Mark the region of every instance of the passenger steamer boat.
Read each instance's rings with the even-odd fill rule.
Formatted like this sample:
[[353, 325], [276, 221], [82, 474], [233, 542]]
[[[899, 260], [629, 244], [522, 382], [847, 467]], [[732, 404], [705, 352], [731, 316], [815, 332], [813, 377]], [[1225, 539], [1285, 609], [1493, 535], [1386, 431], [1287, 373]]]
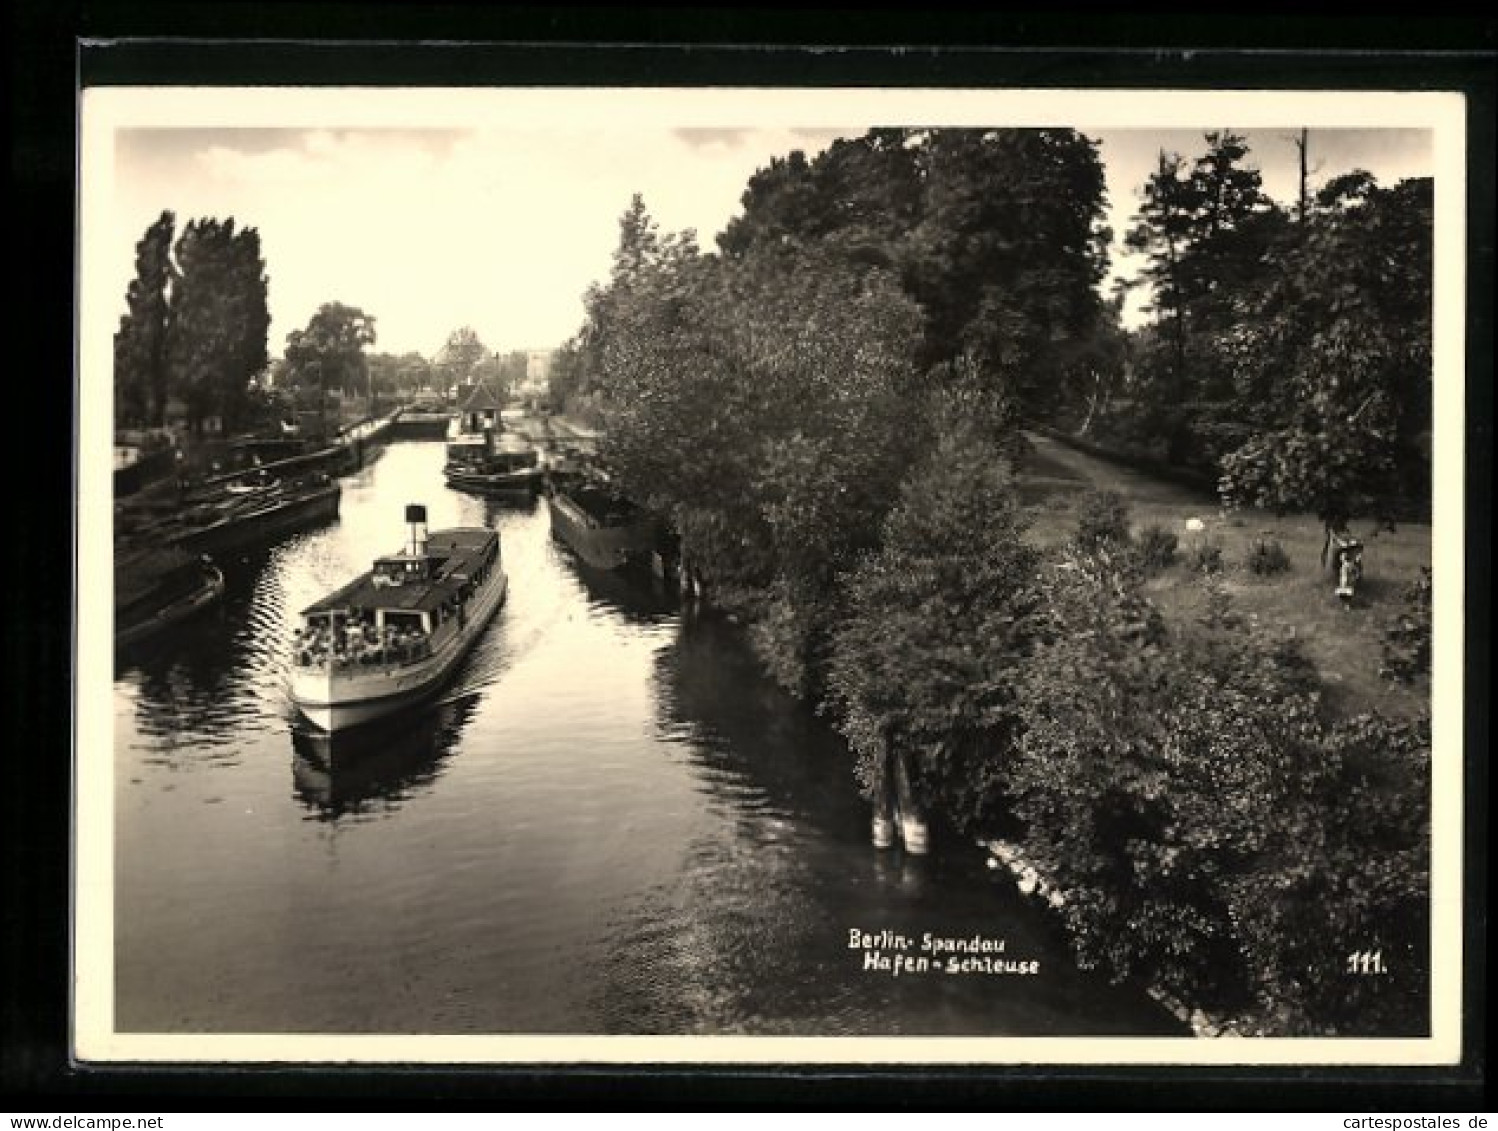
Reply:
[[440, 687], [475, 643], [504, 600], [507, 588], [498, 533], [488, 528], [456, 528], [427, 533], [425, 506], [411, 505], [405, 512], [411, 535], [401, 552], [375, 560], [374, 568], [302, 611], [302, 624], [296, 634], [290, 683], [291, 698], [306, 720], [326, 732], [344, 730], [377, 719], [422, 700]]

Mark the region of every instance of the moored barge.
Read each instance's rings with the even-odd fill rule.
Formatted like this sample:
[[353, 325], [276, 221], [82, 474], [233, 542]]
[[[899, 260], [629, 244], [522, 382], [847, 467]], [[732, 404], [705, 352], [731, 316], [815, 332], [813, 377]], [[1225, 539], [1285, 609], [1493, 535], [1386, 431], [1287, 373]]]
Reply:
[[648, 564], [659, 548], [660, 539], [657, 521], [647, 511], [600, 485], [573, 483], [555, 486], [548, 499], [553, 534], [589, 565], [604, 570], [615, 570], [638, 564]]
[[116, 565], [114, 599], [116, 648], [128, 648], [142, 643], [215, 605], [224, 595], [225, 578], [211, 559], [164, 547], [131, 551], [119, 558]]

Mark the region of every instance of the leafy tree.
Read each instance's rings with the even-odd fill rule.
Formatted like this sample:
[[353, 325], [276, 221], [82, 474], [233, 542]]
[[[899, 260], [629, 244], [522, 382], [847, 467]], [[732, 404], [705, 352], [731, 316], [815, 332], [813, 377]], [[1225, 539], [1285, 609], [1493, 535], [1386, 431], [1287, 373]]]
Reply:
[[168, 371], [165, 360], [170, 311], [169, 298], [177, 273], [170, 254], [175, 225], [175, 215], [165, 210], [148, 228], [136, 248], [136, 277], [129, 283], [126, 296], [127, 308], [114, 339], [116, 414], [120, 422], [160, 426], [164, 421], [168, 390]]
[[1160, 151], [1157, 168], [1143, 187], [1143, 198], [1135, 226], [1126, 234], [1125, 245], [1131, 250], [1149, 256], [1143, 277], [1153, 289], [1149, 306], [1169, 328], [1169, 340], [1174, 353], [1174, 365], [1169, 378], [1176, 387], [1169, 392], [1179, 398], [1179, 385], [1185, 378], [1186, 316], [1189, 288], [1186, 261], [1196, 229], [1196, 218], [1199, 207], [1199, 186], [1185, 174], [1181, 155]]
[[529, 370], [529, 357], [525, 350], [512, 350], [498, 357], [500, 379], [506, 388], [514, 388], [526, 380]]
[[242, 413], [251, 381], [265, 370], [268, 360], [266, 340], [269, 324], [267, 284], [258, 233], [253, 229], [236, 230], [235, 222], [205, 218], [189, 222], [175, 248], [178, 275], [170, 297], [169, 329], [164, 354], [171, 388], [184, 400], [190, 424], [197, 429], [207, 417], [218, 414], [231, 429]]
[[634, 206], [621, 222], [621, 248], [610, 284], [593, 295], [580, 349], [591, 363], [590, 383], [605, 418], [605, 457], [626, 491], [674, 519], [693, 569], [713, 586], [716, 601], [736, 605], [758, 622], [753, 638], [775, 675], [794, 690], [809, 691], [816, 682], [825, 640], [825, 598], [843, 562], [871, 540], [894, 495], [915, 435], [902, 394], [914, 380], [911, 358], [919, 316], [891, 273], [873, 266], [821, 258], [790, 245], [757, 247], [740, 258], [718, 260], [700, 256], [691, 237], [660, 236]]
[[725, 256], [740, 257], [757, 248], [819, 243], [829, 252], [889, 265], [898, 253], [891, 248], [909, 232], [919, 216], [921, 187], [910, 131], [877, 128], [856, 139], [837, 139], [811, 162], [800, 149], [754, 173], [742, 198], [743, 212], [732, 219], [717, 240]]
[[1333, 205], [1313, 215], [1298, 243], [1278, 257], [1275, 283], [1266, 289], [1254, 311], [1257, 324], [1234, 358], [1240, 389], [1258, 405], [1258, 432], [1223, 461], [1221, 492], [1230, 503], [1315, 512], [1332, 530], [1359, 513], [1388, 517], [1401, 498], [1421, 498], [1428, 489], [1428, 435], [1431, 423], [1432, 191], [1429, 179], [1406, 181], [1388, 190], [1379, 189], [1358, 178], [1353, 193], [1338, 190]]
[[777, 577], [770, 608], [777, 616], [758, 637], [760, 651], [782, 683], [801, 693], [813, 693], [821, 682], [835, 577], [857, 552], [871, 545], [916, 449], [924, 446], [925, 426], [909, 409], [920, 314], [887, 271], [794, 254], [772, 254], [763, 262], [748, 261], [738, 272], [736, 302], [720, 311], [733, 319], [719, 334], [730, 338], [757, 401], [751, 445], [751, 495], [773, 548]]
[[1315, 195], [1315, 207], [1307, 209], [1302, 216], [1302, 223], [1314, 216], [1365, 203], [1378, 188], [1376, 178], [1366, 170], [1356, 169], [1330, 179]]
[[989, 384], [1002, 385], [1021, 411], [1050, 411], [1062, 383], [1095, 377], [1092, 339], [1102, 310], [1095, 289], [1105, 269], [1108, 234], [1103, 224], [1104, 186], [1095, 145], [1070, 130], [877, 130], [852, 140], [840, 139], [811, 161], [798, 151], [755, 173], [743, 198], [744, 210], [718, 239], [725, 258], [743, 259], [755, 250], [798, 249], [831, 260], [894, 271], [925, 314], [918, 365], [941, 375], [961, 358]]
[[1245, 317], [1272, 273], [1272, 255], [1286, 239], [1288, 219], [1262, 191], [1259, 171], [1244, 164], [1249, 152], [1241, 136], [1227, 131], [1206, 133], [1207, 151], [1189, 164], [1178, 154], [1161, 152], [1157, 169], [1145, 184], [1139, 214], [1126, 236], [1126, 246], [1148, 257], [1140, 280], [1153, 288], [1152, 305], [1161, 331], [1158, 348], [1140, 357], [1152, 428], [1167, 435], [1167, 457], [1176, 463], [1210, 462], [1216, 451], [1201, 452], [1203, 424], [1209, 429], [1224, 415], [1213, 403], [1231, 400], [1234, 390], [1229, 357], [1238, 344]]
[[935, 130], [924, 136], [916, 153], [923, 190], [920, 218], [902, 252], [903, 276], [926, 314], [922, 361], [933, 366], [966, 354], [975, 359], [988, 380], [1003, 386], [1024, 412], [1044, 414], [1054, 410], [1058, 375], [1076, 365], [1076, 343], [1091, 336], [1103, 311], [1097, 288], [1106, 268], [1108, 232], [1103, 222], [1105, 197], [1102, 168], [1094, 142], [1073, 130]]
[[385, 397], [408, 397], [419, 391], [431, 389], [434, 381], [434, 369], [430, 361], [414, 350], [398, 355], [380, 352], [369, 354], [367, 358], [370, 383], [377, 395]]
[[620, 238], [613, 255], [613, 276], [616, 280], [636, 276], [652, 264], [663, 248], [658, 226], [649, 214], [642, 194], [634, 193], [627, 211], [620, 218]]
[[548, 376], [547, 404], [554, 412], [565, 412], [575, 408], [574, 400], [583, 390], [584, 374], [582, 352], [578, 339], [574, 337], [563, 344], [554, 355]]
[[881, 543], [846, 579], [846, 617], [834, 633], [830, 685], [842, 729], [857, 754], [860, 778], [871, 787], [886, 749], [904, 754], [918, 802], [938, 805], [968, 831], [991, 827], [1004, 811], [1008, 751], [1014, 739], [1016, 718], [1014, 692], [1034, 628], [1039, 592], [1035, 581], [1039, 555], [1023, 541], [1024, 524], [1010, 471], [985, 436], [958, 418], [948, 418], [928, 459], [911, 475], [883, 526]]
[[453, 331], [449, 336], [434, 362], [435, 368], [441, 373], [448, 384], [460, 384], [473, 379], [475, 369], [481, 362], [490, 357], [490, 351], [472, 328], [465, 326]]
[[717, 241], [724, 255], [742, 255], [752, 247], [778, 243], [790, 239], [813, 238], [825, 229], [826, 203], [820, 200], [811, 165], [803, 151], [798, 149], [783, 157], [772, 157], [769, 165], [756, 171], [751, 177], [741, 199], [743, 213], [730, 219]]
[[[734, 497], [742, 478], [718, 491], [730, 469], [718, 446], [696, 452], [704, 412], [719, 422], [717, 395], [733, 395], [737, 383], [723, 377], [721, 359], [712, 355], [706, 340], [710, 317], [711, 268], [690, 238], [662, 240], [638, 193], [620, 220], [620, 238], [609, 283], [591, 287], [585, 299], [587, 320], [558, 365], [559, 381], [572, 384], [572, 391], [600, 397], [609, 420], [605, 456], [637, 497], [667, 511], [679, 499], [696, 499], [708, 505]], [[699, 405], [692, 402], [699, 393], [707, 394]]]
[[1126, 236], [1126, 246], [1149, 256], [1144, 278], [1154, 289], [1153, 308], [1169, 321], [1179, 346], [1188, 333], [1218, 325], [1236, 313], [1235, 301], [1262, 273], [1263, 256], [1277, 227], [1265, 221], [1279, 212], [1262, 190], [1260, 172], [1243, 164], [1249, 152], [1242, 136], [1226, 131], [1206, 133], [1207, 151], [1188, 165], [1179, 154], [1160, 152], [1157, 170], [1145, 184], [1139, 215]]
[[365, 387], [367, 360], [363, 350], [376, 341], [375, 319], [358, 308], [331, 301], [320, 306], [305, 328], [291, 331], [287, 336], [284, 354], [284, 370], [288, 385], [316, 394], [322, 412], [326, 412], [326, 393], [333, 388], [351, 394]]

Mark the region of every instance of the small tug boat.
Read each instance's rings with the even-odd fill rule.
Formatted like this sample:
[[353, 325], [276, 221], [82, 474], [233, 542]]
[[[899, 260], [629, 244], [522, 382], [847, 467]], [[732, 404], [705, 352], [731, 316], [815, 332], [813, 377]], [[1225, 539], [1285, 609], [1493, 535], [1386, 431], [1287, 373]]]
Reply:
[[452, 488], [475, 494], [516, 498], [525, 502], [531, 501], [539, 490], [544, 474], [539, 451], [519, 434], [505, 430], [503, 396], [486, 382], [478, 381], [464, 400], [452, 424], [446, 449], [447, 460], [444, 470], [446, 482]]
[[472, 493], [532, 498], [539, 491], [544, 473], [536, 448], [516, 435], [507, 432], [496, 439], [491, 432], [461, 433], [448, 442], [448, 462], [443, 472], [450, 487]]
[[330, 733], [360, 725], [420, 701], [440, 686], [474, 645], [507, 595], [498, 532], [485, 528], [456, 528], [427, 533], [425, 506], [412, 505], [405, 508], [410, 540], [400, 552], [377, 559], [372, 569], [302, 611], [294, 643], [289, 695], [303, 716], [317, 728]]

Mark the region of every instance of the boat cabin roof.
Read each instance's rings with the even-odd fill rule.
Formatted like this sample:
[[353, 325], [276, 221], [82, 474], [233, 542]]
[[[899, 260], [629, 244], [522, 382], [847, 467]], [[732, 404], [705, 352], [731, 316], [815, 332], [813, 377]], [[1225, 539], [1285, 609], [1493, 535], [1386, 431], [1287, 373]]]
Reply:
[[[491, 546], [497, 545], [499, 536], [494, 530], [481, 528], [457, 528], [433, 532], [429, 535], [424, 559], [427, 565], [427, 578], [400, 585], [376, 585], [373, 569], [302, 610], [303, 617], [339, 612], [383, 610], [421, 612], [434, 610], [455, 596], [485, 562]], [[407, 554], [379, 559], [383, 562], [412, 560]]]

